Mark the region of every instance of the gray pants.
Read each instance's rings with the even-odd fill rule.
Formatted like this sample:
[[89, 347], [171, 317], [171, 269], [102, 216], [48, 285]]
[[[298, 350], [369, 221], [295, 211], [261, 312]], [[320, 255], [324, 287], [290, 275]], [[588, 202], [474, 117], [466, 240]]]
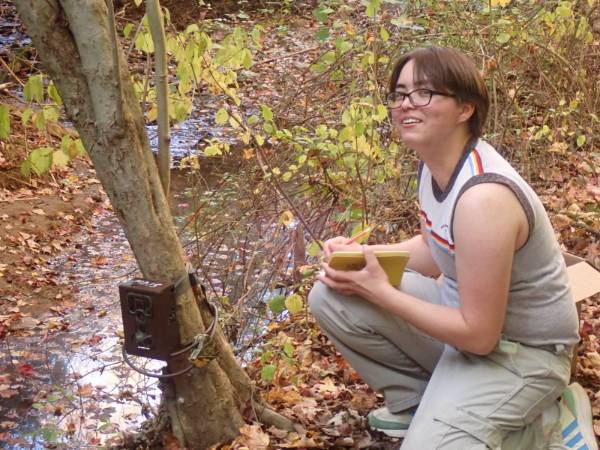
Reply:
[[[558, 418], [557, 400], [567, 385], [570, 375], [570, 350], [559, 345], [540, 349], [502, 339], [492, 353], [482, 356], [459, 351], [424, 334], [401, 319], [357, 296], [344, 296], [317, 282], [309, 294], [310, 310], [326, 334], [349, 363], [374, 390], [381, 392], [390, 411], [397, 412], [418, 404], [418, 408], [401, 448], [405, 450], [453, 449], [460, 450], [506, 449], [514, 450], [563, 449], [558, 423], [553, 420], [548, 426], [543, 423], [542, 415]], [[437, 281], [413, 272], [406, 272], [400, 290], [426, 301], [441, 304]]]

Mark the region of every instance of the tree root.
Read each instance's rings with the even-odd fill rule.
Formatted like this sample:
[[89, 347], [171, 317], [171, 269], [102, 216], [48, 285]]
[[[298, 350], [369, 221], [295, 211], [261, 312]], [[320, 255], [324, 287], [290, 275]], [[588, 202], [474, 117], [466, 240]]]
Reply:
[[142, 424], [138, 433], [123, 433], [123, 443], [115, 449], [120, 450], [134, 450], [159, 449], [163, 448], [162, 441], [163, 434], [169, 427], [169, 418], [165, 413], [161, 413], [156, 417], [148, 420]]
[[278, 413], [269, 407], [262, 401], [253, 402], [253, 408], [255, 413], [258, 420], [265, 425], [271, 425], [283, 430], [290, 431], [295, 431], [294, 422], [282, 415]]

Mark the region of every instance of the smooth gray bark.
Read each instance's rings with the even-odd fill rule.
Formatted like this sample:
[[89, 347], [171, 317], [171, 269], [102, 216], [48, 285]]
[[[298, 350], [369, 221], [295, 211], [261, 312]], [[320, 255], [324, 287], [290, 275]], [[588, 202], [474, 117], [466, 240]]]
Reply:
[[155, 88], [157, 101], [158, 147], [158, 166], [160, 179], [165, 193], [168, 199], [170, 188], [170, 166], [171, 162], [169, 144], [170, 146], [168, 99], [167, 61], [165, 36], [163, 20], [163, 16], [160, 5], [158, 0], [146, 0], [146, 9], [150, 31], [154, 45], [155, 71]]

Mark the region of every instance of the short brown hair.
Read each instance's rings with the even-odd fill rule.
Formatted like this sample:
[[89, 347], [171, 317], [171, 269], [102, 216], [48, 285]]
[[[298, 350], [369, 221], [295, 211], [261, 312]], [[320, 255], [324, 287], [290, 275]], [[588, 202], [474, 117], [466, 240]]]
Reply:
[[434, 89], [455, 95], [459, 101], [473, 104], [475, 108], [474, 112], [469, 121], [469, 129], [473, 137], [480, 137], [486, 119], [489, 107], [489, 98], [487, 88], [474, 62], [464, 54], [455, 49], [435, 46], [416, 49], [401, 56], [393, 69], [388, 89], [390, 93], [395, 91], [397, 83], [401, 70], [410, 60], [414, 61], [415, 78], [420, 82], [426, 81], [431, 84]]

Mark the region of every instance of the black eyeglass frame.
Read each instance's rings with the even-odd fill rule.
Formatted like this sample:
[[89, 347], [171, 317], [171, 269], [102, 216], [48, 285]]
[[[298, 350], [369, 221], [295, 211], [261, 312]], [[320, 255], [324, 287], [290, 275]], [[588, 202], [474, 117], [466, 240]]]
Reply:
[[[395, 91], [387, 94], [386, 99], [386, 104], [389, 109], [396, 109], [400, 108], [403, 104], [405, 99], [408, 97], [410, 104], [414, 107], [423, 107], [429, 105], [434, 95], [437, 95], [449, 97], [458, 97], [454, 94], [447, 93], [425, 88], [419, 88], [407, 93], [403, 93]], [[429, 94], [429, 98], [426, 103], [422, 104], [417, 104], [413, 101], [412, 94], [420, 91], [424, 91]], [[399, 102], [398, 106], [390, 106], [390, 103], [397, 101], [396, 96], [402, 96], [402, 100]]]

